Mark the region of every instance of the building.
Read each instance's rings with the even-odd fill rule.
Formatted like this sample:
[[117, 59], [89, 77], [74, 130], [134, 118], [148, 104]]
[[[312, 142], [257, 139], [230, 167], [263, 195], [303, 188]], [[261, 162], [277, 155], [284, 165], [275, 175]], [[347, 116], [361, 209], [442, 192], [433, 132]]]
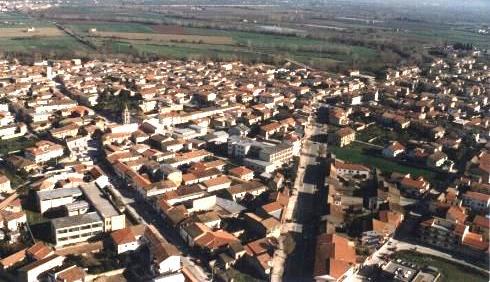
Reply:
[[370, 177], [371, 171], [368, 167], [365, 166], [360, 164], [346, 163], [340, 160], [336, 160], [332, 164], [332, 169], [335, 169], [337, 175], [343, 177], [347, 176], [356, 177], [361, 177], [366, 179]]
[[90, 238], [103, 232], [104, 232], [104, 220], [95, 212], [91, 212], [85, 214], [68, 217], [56, 218], [51, 220], [51, 234], [57, 247], [85, 242]]
[[346, 146], [353, 142], [355, 139], [355, 132], [353, 129], [346, 127], [347, 128], [342, 128], [337, 131], [329, 136], [329, 141], [333, 144], [342, 147]]
[[251, 170], [244, 166], [240, 166], [230, 169], [228, 172], [230, 175], [238, 178], [244, 181], [249, 181], [253, 179], [254, 177], [254, 171]]
[[400, 182], [400, 188], [404, 193], [406, 195], [412, 197], [419, 197], [428, 192], [430, 187], [430, 183], [427, 181], [421, 176], [416, 179], [412, 179], [409, 175], [405, 175]]
[[279, 166], [289, 161], [293, 158], [293, 145], [282, 143], [275, 146], [271, 146], [263, 147], [259, 152], [259, 158], [260, 160], [275, 164]]
[[314, 279], [317, 281], [341, 281], [353, 273], [356, 265], [356, 254], [354, 242], [336, 234], [327, 234], [325, 233], [318, 236], [316, 246], [314, 269]]
[[74, 203], [76, 200], [82, 196], [82, 191], [78, 188], [59, 188], [53, 190], [41, 191], [36, 192], [37, 205], [41, 213], [43, 213], [50, 209], [55, 208]]
[[121, 122], [124, 124], [130, 124], [131, 122], [131, 117], [130, 112], [127, 106], [126, 104], [121, 114]]
[[226, 190], [233, 200], [236, 201], [244, 198], [246, 196], [245, 195], [249, 194], [255, 197], [258, 196], [267, 190], [267, 186], [266, 186], [261, 183], [257, 181], [249, 181], [251, 182], [247, 182], [231, 186], [230, 188]]
[[13, 191], [11, 187], [11, 183], [9, 179], [9, 178], [4, 175], [0, 173], [0, 193], [10, 193]]
[[20, 281], [31, 282], [35, 282], [39, 281], [38, 277], [42, 274], [49, 270], [62, 265], [65, 257], [56, 255], [52, 255], [42, 259], [34, 262], [27, 265], [23, 267], [18, 270], [19, 274]]
[[469, 191], [462, 195], [462, 204], [467, 207], [477, 212], [486, 212], [489, 210], [490, 206], [490, 195], [485, 194], [477, 192]]
[[64, 152], [64, 147], [47, 140], [43, 140], [36, 143], [34, 147], [27, 148], [24, 150], [25, 156], [27, 159], [31, 160], [36, 163], [45, 162], [49, 161], [49, 160], [63, 156]]
[[84, 269], [75, 265], [70, 265], [72, 266], [64, 267], [56, 268], [56, 269], [49, 272], [48, 274], [52, 281], [61, 282], [85, 282], [86, 275], [87, 275]]
[[404, 153], [405, 151], [405, 146], [396, 141], [394, 141], [388, 146], [384, 148], [382, 152], [383, 156], [387, 157], [388, 158], [395, 158]]
[[468, 226], [461, 223], [455, 223], [454, 221], [436, 217], [435, 217], [421, 223], [419, 227], [420, 240], [428, 244], [444, 249], [453, 251], [457, 249], [462, 238], [465, 233], [468, 232]]
[[142, 243], [141, 239], [144, 233], [146, 227], [142, 225], [137, 225], [128, 227], [112, 232], [110, 236], [118, 254], [121, 254], [129, 251], [133, 251], [139, 248]]
[[92, 182], [81, 187], [82, 192], [89, 203], [93, 206], [104, 222], [104, 227], [103, 225], [104, 232], [108, 232], [117, 230], [121, 229], [125, 227], [125, 214], [120, 214], [112, 204], [107, 198], [102, 196], [102, 191]]

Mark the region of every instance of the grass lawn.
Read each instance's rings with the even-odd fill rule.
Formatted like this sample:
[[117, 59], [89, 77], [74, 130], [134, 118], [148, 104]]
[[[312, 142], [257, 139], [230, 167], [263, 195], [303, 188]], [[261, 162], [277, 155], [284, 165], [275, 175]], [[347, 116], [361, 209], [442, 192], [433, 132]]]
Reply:
[[441, 274], [442, 278], [441, 281], [452, 282], [452, 281], [456, 282], [465, 281], [480, 282], [488, 281], [487, 275], [480, 273], [473, 269], [463, 265], [457, 264], [447, 260], [426, 254], [422, 255], [419, 253], [411, 251], [401, 251], [394, 254], [395, 258], [399, 258], [416, 264], [421, 267], [428, 266], [432, 266], [437, 268]]
[[363, 150], [364, 148], [368, 148], [368, 146], [357, 143], [353, 143], [348, 146], [341, 148], [337, 146], [328, 146], [329, 150], [336, 155], [336, 157], [347, 162], [360, 163], [381, 169], [384, 172], [390, 173], [392, 172], [409, 173], [413, 176], [422, 176], [430, 180], [434, 180], [438, 177], [437, 173], [430, 170], [423, 169], [401, 164], [387, 159], [366, 154]]

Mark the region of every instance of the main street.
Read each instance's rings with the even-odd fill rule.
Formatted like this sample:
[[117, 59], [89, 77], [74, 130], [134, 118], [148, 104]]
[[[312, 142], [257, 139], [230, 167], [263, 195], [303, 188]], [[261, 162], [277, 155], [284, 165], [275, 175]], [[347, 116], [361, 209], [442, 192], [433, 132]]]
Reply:
[[319, 153], [323, 144], [317, 143], [310, 140], [312, 136], [320, 134], [325, 129], [314, 121], [309, 123], [305, 130], [304, 138], [296, 176], [290, 200], [286, 212], [285, 221], [283, 224], [282, 234], [290, 233], [294, 238], [296, 245], [293, 253], [287, 255], [283, 250], [284, 246], [283, 242], [284, 236], [280, 239], [280, 248], [276, 251], [273, 262], [273, 268], [271, 276], [271, 281], [311, 281], [313, 275], [314, 255], [315, 243], [321, 208], [320, 207], [319, 191], [323, 189], [326, 170], [325, 164], [319, 160]]

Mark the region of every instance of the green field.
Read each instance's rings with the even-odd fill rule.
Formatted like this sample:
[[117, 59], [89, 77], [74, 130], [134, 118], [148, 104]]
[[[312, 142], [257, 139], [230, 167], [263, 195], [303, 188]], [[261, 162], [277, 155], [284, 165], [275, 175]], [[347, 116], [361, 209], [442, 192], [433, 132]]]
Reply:
[[335, 146], [330, 146], [328, 147], [331, 152], [336, 155], [337, 158], [344, 160], [348, 162], [365, 164], [379, 169], [383, 172], [389, 173], [396, 172], [405, 173], [409, 173], [413, 176], [422, 176], [430, 180], [434, 181], [439, 179], [439, 174], [427, 169], [423, 169], [401, 164], [397, 162], [386, 159], [380, 156], [380, 157], [369, 155], [362, 151], [364, 148], [368, 148], [368, 146], [357, 143], [353, 143], [350, 145], [342, 148]]
[[[419, 63], [426, 59], [427, 53], [424, 47], [456, 42], [471, 43], [475, 46], [483, 48], [490, 48], [490, 37], [475, 33], [475, 24], [447, 24], [435, 21], [411, 21], [390, 19], [374, 23], [331, 17], [307, 17], [310, 13], [320, 15], [320, 11], [310, 10], [298, 11], [304, 15], [304, 20], [290, 21], [279, 19], [284, 11], [282, 8], [256, 12], [263, 13], [270, 13], [272, 22], [252, 24], [238, 24], [232, 18], [241, 13], [246, 17], [254, 14], [253, 10], [238, 10], [232, 15], [223, 14], [224, 19], [208, 18], [210, 11], [191, 11], [188, 16], [177, 13], [129, 7], [93, 7], [81, 5], [75, 6], [63, 6], [32, 14], [28, 16], [20, 13], [0, 13], [0, 25], [14, 25], [53, 26], [54, 20], [99, 47], [95, 52], [68, 36], [53, 39], [39, 38], [22, 41], [6, 39], [0, 40], [0, 50], [31, 54], [35, 51], [41, 52], [45, 55], [74, 53], [83, 55], [106, 56], [110, 54], [131, 55], [135, 57], [154, 57], [177, 59], [216, 59], [231, 60], [238, 59], [250, 62], [282, 63], [287, 59], [292, 59], [319, 69], [338, 71], [355, 68], [372, 75], [379, 75], [384, 68], [402, 63]], [[127, 39], [101, 38], [90, 37], [89, 29], [96, 28], [98, 32], [129, 33], [142, 33], [217, 36], [225, 36], [232, 39], [233, 45], [219, 43], [211, 45], [194, 42], [142, 40], [138, 42]], [[294, 35], [287, 35], [263, 31], [260, 26], [276, 26], [300, 32]], [[216, 13], [226, 13], [227, 9], [216, 8]]]
[[95, 22], [93, 23], [70, 23], [63, 25], [77, 33], [84, 34], [88, 33], [91, 28], [96, 28], [97, 31], [102, 32], [129, 32], [150, 33], [154, 32], [150, 25], [135, 23], [125, 23], [103, 22]]
[[470, 281], [475, 282], [483, 282], [488, 281], [488, 276], [473, 269], [463, 265], [457, 264], [447, 260], [433, 256], [425, 254], [421, 254], [413, 251], [401, 251], [394, 254], [395, 258], [399, 258], [416, 264], [421, 267], [430, 266], [436, 267], [440, 272], [442, 277], [441, 281], [450, 282]]

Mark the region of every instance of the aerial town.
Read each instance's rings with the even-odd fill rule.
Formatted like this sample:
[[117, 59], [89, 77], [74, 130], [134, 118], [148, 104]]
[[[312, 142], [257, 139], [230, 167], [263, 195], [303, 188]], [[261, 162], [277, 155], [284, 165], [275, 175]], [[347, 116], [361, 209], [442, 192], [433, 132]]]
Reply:
[[444, 46], [439, 51], [445, 55], [425, 65], [407, 65], [387, 70], [381, 81], [354, 69], [346, 73], [334, 74], [291, 64], [280, 67], [232, 62], [162, 60], [146, 63], [130, 63], [117, 60], [42, 60], [28, 66], [13, 60], [0, 61], [0, 220], [0, 281], [282, 281], [286, 275], [301, 281], [441, 281], [448, 264], [428, 264], [420, 258], [432, 256], [460, 265], [477, 281], [488, 272], [490, 189], [490, 118], [488, 114], [490, 93], [490, 70], [480, 59], [478, 51], [458, 50]]

